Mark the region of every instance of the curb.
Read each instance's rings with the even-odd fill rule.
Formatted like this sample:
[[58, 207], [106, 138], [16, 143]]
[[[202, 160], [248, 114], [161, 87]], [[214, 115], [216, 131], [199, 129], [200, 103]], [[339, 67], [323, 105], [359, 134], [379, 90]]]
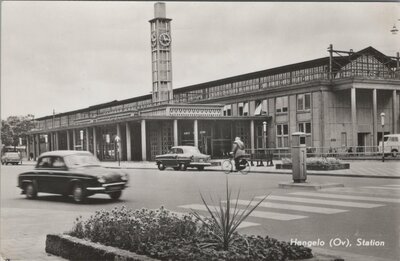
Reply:
[[[344, 174], [336, 173], [323, 173], [307, 172], [307, 175], [316, 176], [323, 176], [344, 177], [365, 178], [372, 178], [393, 179], [400, 179], [400, 176], [384, 176], [366, 175], [352, 174], [348, 174], [342, 173]], [[104, 166], [105, 168], [118, 169], [128, 169], [157, 170], [157, 168], [155, 167], [128, 167], [108, 166]], [[251, 170], [250, 172], [252, 173], [263, 174], [274, 174], [278, 175], [281, 174], [288, 175], [292, 175], [292, 173], [286, 172], [263, 171], [259, 170], [254, 170], [256, 171]], [[207, 169], [207, 171], [210, 171], [221, 172], [221, 170], [211, 169]]]
[[48, 234], [46, 237], [46, 244], [45, 251], [48, 253], [65, 258], [69, 260], [97, 260], [118, 261], [122, 260], [127, 261], [160, 261], [155, 259], [142, 255], [137, 254], [129, 251], [120, 249], [113, 247], [107, 246], [97, 243], [95, 243], [77, 238], [71, 236], [59, 234], [60, 235], [52, 234]]
[[[63, 234], [48, 234], [46, 237], [46, 252], [58, 256], [71, 260], [95, 260], [99, 261], [103, 260], [112, 261], [161, 261], [158, 259], [154, 259], [150, 257], [138, 254], [128, 251], [88, 241], [67, 235]], [[345, 260], [332, 253], [327, 253], [323, 251], [313, 252], [314, 257], [307, 259], [296, 260], [299, 261], [340, 261]], [[356, 259], [361, 261], [363, 259]], [[369, 260], [368, 258], [363, 260]]]

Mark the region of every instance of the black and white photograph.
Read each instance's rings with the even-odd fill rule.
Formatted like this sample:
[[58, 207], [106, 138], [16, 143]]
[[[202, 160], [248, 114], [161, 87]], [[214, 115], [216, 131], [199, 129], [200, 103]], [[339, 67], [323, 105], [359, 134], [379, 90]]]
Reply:
[[80, 260], [85, 261], [121, 260], [150, 261], [290, 261], [400, 261], [400, 5], [398, 1], [373, 2], [263, 1], [21, 1], [5, 0], [0, 2], [1, 78], [0, 261]]

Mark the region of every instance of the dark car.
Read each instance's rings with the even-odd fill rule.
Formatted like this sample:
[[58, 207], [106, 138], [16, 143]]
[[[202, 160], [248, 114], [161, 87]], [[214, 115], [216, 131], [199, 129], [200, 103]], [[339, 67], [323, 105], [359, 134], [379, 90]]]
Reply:
[[6, 165], [10, 163], [14, 165], [21, 164], [22, 164], [22, 158], [20, 154], [21, 153], [15, 152], [5, 152], [3, 156], [1, 157], [1, 161], [2, 165], [6, 164]]
[[197, 147], [191, 146], [176, 146], [171, 148], [171, 150], [166, 154], [161, 155], [157, 155], [155, 159], [159, 169], [163, 170], [167, 167], [172, 167], [176, 170], [185, 170], [189, 167], [194, 167], [199, 169], [197, 170], [203, 170], [207, 166], [211, 166], [210, 157], [209, 155], [202, 154]]
[[18, 187], [22, 189], [22, 194], [26, 194], [27, 198], [32, 199], [36, 198], [38, 192], [52, 193], [67, 196], [72, 195], [75, 202], [83, 202], [87, 197], [97, 193], [104, 193], [109, 195], [113, 200], [117, 200], [122, 195], [122, 190], [126, 188], [128, 180], [127, 174], [123, 173], [120, 170], [101, 167], [99, 160], [89, 152], [83, 151], [69, 151], [52, 151], [41, 154], [34, 169], [20, 174], [18, 178]]

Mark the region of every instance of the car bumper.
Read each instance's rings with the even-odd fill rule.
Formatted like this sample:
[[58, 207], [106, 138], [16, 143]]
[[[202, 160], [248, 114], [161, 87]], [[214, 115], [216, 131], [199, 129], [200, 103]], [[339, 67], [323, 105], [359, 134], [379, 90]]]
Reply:
[[87, 187], [86, 190], [91, 192], [98, 193], [108, 193], [118, 191], [120, 191], [126, 188], [127, 187], [127, 183], [125, 182], [118, 182], [114, 183], [108, 183], [98, 187]]

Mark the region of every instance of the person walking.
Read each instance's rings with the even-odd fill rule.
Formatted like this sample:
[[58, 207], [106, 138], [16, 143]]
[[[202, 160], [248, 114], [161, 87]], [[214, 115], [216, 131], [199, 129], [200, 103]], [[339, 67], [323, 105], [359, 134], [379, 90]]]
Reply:
[[241, 158], [245, 156], [245, 146], [243, 142], [241, 141], [240, 137], [236, 137], [234, 143], [233, 141], [232, 153], [234, 158], [236, 171], [238, 171], [240, 168], [239, 163]]

